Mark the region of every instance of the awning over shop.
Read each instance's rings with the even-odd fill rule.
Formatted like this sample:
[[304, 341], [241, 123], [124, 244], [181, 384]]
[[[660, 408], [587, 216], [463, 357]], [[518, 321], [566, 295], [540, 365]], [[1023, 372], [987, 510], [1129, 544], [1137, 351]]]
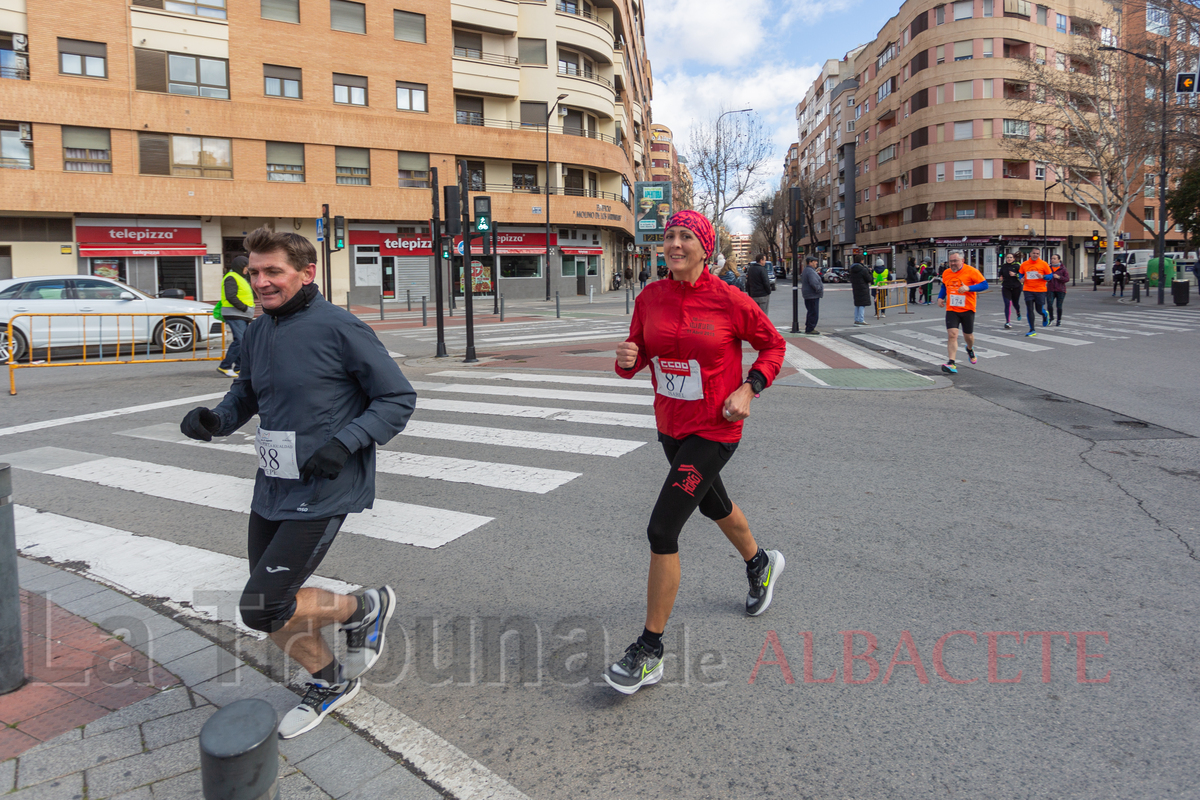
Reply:
[[91, 244], [79, 243], [79, 256], [84, 257], [148, 257], [171, 256], [204, 256], [207, 248], [203, 245], [188, 246], [184, 245], [178, 245], [167, 247], [154, 247], [116, 246], [109, 244]]
[[869, 254], [889, 254], [893, 251], [890, 245], [885, 247], [880, 247], [870, 248], [865, 251]]
[[603, 255], [603, 249], [598, 247], [572, 247], [562, 246], [561, 253], [568, 255], [593, 255], [598, 256]]

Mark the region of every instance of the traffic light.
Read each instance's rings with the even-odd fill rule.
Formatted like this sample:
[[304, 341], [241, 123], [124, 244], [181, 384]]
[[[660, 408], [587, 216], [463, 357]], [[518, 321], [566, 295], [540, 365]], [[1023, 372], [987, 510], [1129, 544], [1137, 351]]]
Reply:
[[490, 197], [477, 195], [473, 198], [474, 214], [474, 232], [486, 234], [491, 231], [491, 214]]
[[345, 216], [334, 216], [332, 249], [336, 251], [344, 249], [345, 245]]
[[1094, 245], [1098, 245], [1100, 238], [1098, 230], [1094, 229], [1092, 236], [1092, 241]]
[[443, 188], [444, 196], [443, 211], [447, 235], [455, 235], [461, 233], [461, 214], [459, 198], [459, 190], [457, 186], [448, 185]]
[[766, 217], [772, 217], [772, 204], [769, 202], [762, 202], [760, 210], [761, 216]]
[[451, 248], [451, 239], [447, 237], [441, 237], [442, 247], [442, 258], [445, 260], [449, 260], [451, 256], [450, 254]]
[[1179, 73], [1176, 77], [1176, 85], [1175, 89], [1176, 93], [1193, 93], [1197, 92], [1197, 73]]

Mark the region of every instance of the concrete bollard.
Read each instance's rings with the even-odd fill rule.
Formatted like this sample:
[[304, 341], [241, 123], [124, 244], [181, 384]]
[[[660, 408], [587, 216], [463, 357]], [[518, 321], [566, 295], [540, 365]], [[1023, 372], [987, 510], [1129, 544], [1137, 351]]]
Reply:
[[560, 296], [558, 291], [555, 292], [556, 314], [556, 319], [561, 317], [560, 300]]
[[421, 300], [422, 310], [422, 326], [428, 326], [426, 296], [422, 296]]
[[351, 297], [350, 293], [346, 293], [346, 309], [349, 313], [351, 310]]
[[594, 301], [594, 286], [589, 286], [589, 304], [592, 304]]
[[407, 310], [411, 312], [412, 310], [412, 306], [411, 289], [406, 289], [407, 303]]
[[384, 297], [381, 291], [379, 305], [380, 321], [385, 321], [385, 316]]
[[630, 292], [627, 290], [625, 294], [625, 304], [626, 306], [625, 311], [626, 315], [630, 314]]
[[23, 646], [21, 625], [20, 602], [11, 475], [11, 466], [5, 463], [0, 465], [0, 695], [16, 690], [24, 684]]
[[500, 314], [500, 321], [503, 322], [504, 320], [504, 297], [501, 293], [499, 300], [500, 306], [499, 304]]
[[263, 700], [251, 698], [237, 701], [217, 711], [205, 723], [200, 733], [202, 787], [204, 800], [275, 800], [279, 798], [278, 775], [279, 758], [276, 714], [271, 705]]

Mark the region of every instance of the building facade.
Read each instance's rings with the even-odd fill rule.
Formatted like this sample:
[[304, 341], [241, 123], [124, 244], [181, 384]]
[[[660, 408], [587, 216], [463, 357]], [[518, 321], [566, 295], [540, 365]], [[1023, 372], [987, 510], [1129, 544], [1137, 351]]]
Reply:
[[[432, 296], [434, 270], [439, 261], [458, 294], [465, 288], [460, 258], [452, 271], [437, 256], [430, 222], [438, 189], [456, 181], [457, 163], [465, 162], [469, 195], [490, 194], [500, 253], [474, 259], [470, 284], [476, 293], [538, 298], [550, 288], [565, 295], [606, 289], [632, 253], [631, 184], [647, 178], [652, 77], [644, 43], [642, 6], [634, 0], [534, 2], [414, 0], [406, 4], [334, 0], [131, 0], [0, 0], [0, 129], [4, 190], [0, 205], [0, 276], [73, 273], [117, 275], [148, 294], [175, 287], [198, 299], [216, 300], [222, 265], [240, 251], [244, 234], [262, 224], [315, 239], [323, 204], [347, 221], [345, 249], [332, 254], [330, 296], [339, 301]], [[546, 219], [552, 256], [546, 264]]]
[[[884, 25], [875, 39], [840, 62], [829, 62], [798, 108], [800, 131], [798, 181], [809, 175], [831, 183], [831, 199], [805, 243], [818, 250], [828, 248], [837, 260], [882, 258], [901, 273], [909, 258], [943, 264], [950, 249], [963, 249], [967, 260], [991, 277], [1004, 253], [1039, 247], [1059, 253], [1075, 277], [1090, 276], [1096, 257], [1091, 235], [1098, 225], [1081, 209], [1052, 192], [1053, 174], [1044, 164], [1016, 158], [1005, 137], [1029, 136], [1028, 123], [1014, 118], [1012, 98], [1029, 87], [1022, 65], [1030, 61], [1054, 64], [1074, 36], [1113, 37], [1103, 23], [1113, 7], [1104, 0], [1066, 0], [1058, 7], [1013, 0], [961, 0], [951, 3], [910, 0]], [[1136, 220], [1129, 219], [1127, 248], [1145, 246], [1149, 236]], [[831, 64], [849, 64], [834, 75]], [[1140, 198], [1131, 211], [1144, 214]], [[1172, 232], [1167, 243], [1179, 242], [1180, 234]]]

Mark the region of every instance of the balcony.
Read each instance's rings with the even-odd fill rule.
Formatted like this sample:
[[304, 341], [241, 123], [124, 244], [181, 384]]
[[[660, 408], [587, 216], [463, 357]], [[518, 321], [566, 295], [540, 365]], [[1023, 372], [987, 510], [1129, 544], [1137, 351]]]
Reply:
[[[547, 126], [543, 124], [533, 124], [516, 121], [485, 118], [482, 113], [458, 110], [455, 115], [457, 124], [513, 130], [529, 131], [544, 136]], [[549, 133], [581, 137], [616, 145], [617, 143], [614, 137], [603, 133], [576, 128], [553, 125], [549, 127]]]
[[619, 52], [614, 49], [614, 36], [611, 23], [597, 12], [584, 12], [580, 6], [572, 2], [561, 2], [556, 4], [556, 38], [559, 44], [583, 50], [600, 62], [611, 63], [621, 57]]
[[577, 77], [596, 82], [610, 89], [615, 91], [612, 82], [594, 70], [588, 70], [572, 64], [564, 64], [560, 62], [558, 69], [558, 74], [563, 75]]
[[472, 48], [453, 47], [453, 58], [468, 59], [485, 63], [511, 66], [515, 66], [519, 63], [516, 57], [499, 54], [486, 53]]
[[473, 0], [469, 3], [452, 0], [450, 11], [452, 23], [464, 23], [473, 29], [516, 36], [518, 29], [518, 3], [510, 0]]
[[505, 55], [489, 53], [470, 48], [455, 47], [453, 51], [452, 70], [453, 87], [456, 91], [502, 97], [517, 97], [520, 93], [520, 73], [517, 58]]
[[605, 28], [611, 36], [613, 30], [611, 23], [595, 13], [582, 10], [578, 4], [573, 2], [564, 3], [560, 2], [555, 6], [556, 13], [566, 15], [577, 17], [589, 20]]

